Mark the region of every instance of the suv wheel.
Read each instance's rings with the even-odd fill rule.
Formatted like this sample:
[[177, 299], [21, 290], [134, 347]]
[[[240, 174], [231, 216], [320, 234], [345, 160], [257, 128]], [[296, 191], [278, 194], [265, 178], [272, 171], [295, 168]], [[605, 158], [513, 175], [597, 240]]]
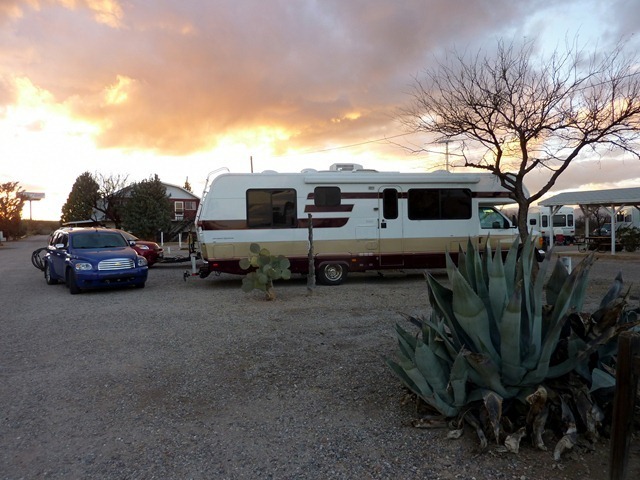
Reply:
[[48, 285], [54, 285], [58, 283], [58, 281], [52, 277], [51, 272], [50, 266], [48, 262], [45, 262], [44, 267], [44, 274], [45, 280]]
[[81, 290], [78, 286], [76, 277], [75, 273], [72, 268], [67, 271], [66, 279], [66, 283], [69, 290], [70, 294], [74, 295], [82, 292], [81, 291]]

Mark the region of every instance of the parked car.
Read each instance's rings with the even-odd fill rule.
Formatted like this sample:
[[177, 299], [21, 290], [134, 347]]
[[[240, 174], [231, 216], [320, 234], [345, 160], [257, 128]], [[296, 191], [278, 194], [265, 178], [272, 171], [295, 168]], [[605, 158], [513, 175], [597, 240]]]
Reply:
[[144, 289], [148, 274], [147, 260], [136, 252], [119, 230], [100, 228], [70, 228], [66, 227], [55, 231], [50, 237], [44, 259], [44, 276], [47, 284], [52, 285], [61, 282], [65, 282], [71, 294], [77, 294], [83, 290], [119, 286], [133, 286]]
[[[604, 223], [601, 228], [596, 228], [592, 231], [592, 235], [597, 236], [611, 236], [611, 223]], [[616, 232], [623, 228], [627, 228], [632, 225], [628, 222], [617, 222], [616, 225]]]
[[122, 230], [117, 230], [130, 242], [134, 242], [133, 247], [139, 255], [141, 255], [146, 258], [149, 267], [160, 261], [164, 258], [163, 249], [161, 246], [154, 242], [142, 240], [130, 233]]

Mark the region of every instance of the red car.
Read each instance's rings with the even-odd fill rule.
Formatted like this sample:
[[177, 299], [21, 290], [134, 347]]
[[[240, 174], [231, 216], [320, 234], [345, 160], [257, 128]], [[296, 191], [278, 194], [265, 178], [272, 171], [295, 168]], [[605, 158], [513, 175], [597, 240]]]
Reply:
[[121, 230], [119, 230], [128, 242], [134, 241], [136, 243], [132, 246], [136, 252], [147, 260], [149, 267], [163, 259], [163, 248], [158, 245], [157, 243], [148, 241], [142, 240], [128, 232]]

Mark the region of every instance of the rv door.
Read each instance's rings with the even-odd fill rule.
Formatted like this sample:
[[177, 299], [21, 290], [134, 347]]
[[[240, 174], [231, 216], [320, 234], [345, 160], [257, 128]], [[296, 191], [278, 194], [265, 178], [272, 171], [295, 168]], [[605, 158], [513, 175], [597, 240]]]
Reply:
[[396, 266], [400, 267], [404, 265], [403, 257], [404, 255], [402, 203], [400, 201], [402, 191], [399, 186], [382, 186], [379, 190], [379, 218], [378, 222], [379, 250], [379, 261], [381, 266]]

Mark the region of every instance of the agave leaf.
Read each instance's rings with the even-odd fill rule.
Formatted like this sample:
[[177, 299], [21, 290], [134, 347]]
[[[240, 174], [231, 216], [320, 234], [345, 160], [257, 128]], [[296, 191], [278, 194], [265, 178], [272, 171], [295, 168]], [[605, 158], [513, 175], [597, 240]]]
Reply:
[[604, 307], [614, 300], [619, 297], [623, 287], [623, 283], [622, 272], [619, 271], [610, 288], [601, 301], [599, 308], [603, 308]]
[[[488, 287], [489, 283], [489, 274], [492, 263], [492, 258], [493, 258], [490, 240], [490, 234], [487, 238], [487, 241], [485, 245], [485, 250], [484, 254], [481, 259], [482, 263], [482, 268], [484, 284]], [[500, 248], [500, 242], [497, 242], [496, 255]]]
[[554, 265], [554, 268], [546, 285], [545, 292], [547, 304], [551, 305], [555, 305], [561, 290], [566, 280], [569, 276], [569, 273], [559, 258]]
[[414, 336], [410, 334], [398, 324], [396, 323], [395, 329], [396, 329], [398, 343], [400, 349], [404, 356], [411, 360], [413, 363], [415, 360], [415, 351], [417, 340]]
[[461, 350], [456, 357], [451, 368], [450, 379], [450, 384], [453, 392], [454, 406], [461, 407], [465, 405], [467, 401], [467, 382], [469, 375], [467, 363]]
[[504, 263], [504, 267], [505, 277], [507, 289], [507, 297], [509, 298], [512, 296], [514, 287], [516, 282], [517, 266], [518, 255], [519, 245], [519, 238], [515, 238], [508, 252]]
[[387, 363], [392, 370], [405, 385], [422, 399], [429, 405], [438, 411], [443, 415], [447, 417], [455, 417], [458, 413], [458, 409], [445, 401], [437, 394], [433, 390], [416, 366], [411, 367], [403, 366], [387, 358]]
[[489, 318], [484, 302], [479, 298], [459, 272], [455, 271], [452, 279], [453, 301], [452, 307], [456, 318], [473, 343], [466, 347], [475, 352], [484, 352], [490, 355], [493, 360], [499, 363], [500, 359], [495, 347], [491, 341]]
[[529, 326], [533, 324], [535, 316], [536, 304], [537, 305], [534, 288], [535, 282], [534, 269], [537, 264], [534, 257], [533, 241], [528, 237], [523, 243], [521, 253], [521, 260], [519, 263], [521, 270], [522, 289], [524, 301], [524, 308], [522, 312], [528, 331]]
[[[423, 320], [425, 325], [429, 327], [431, 331], [438, 335], [438, 341], [442, 343], [447, 353], [446, 358], [449, 360], [456, 356], [461, 347], [459, 343], [455, 342], [453, 337], [449, 334], [444, 321], [432, 310], [431, 318]], [[445, 359], [444, 355], [439, 350], [435, 352], [442, 358]]]
[[533, 298], [537, 300], [534, 304], [533, 313], [533, 317], [528, 319], [528, 322], [523, 325], [521, 333], [522, 337], [521, 346], [522, 350], [523, 366], [529, 370], [535, 368], [541, 350], [544, 327], [542, 295], [548, 268], [550, 264], [551, 255], [546, 255], [540, 266], [533, 288]]
[[418, 339], [415, 352], [415, 364], [418, 369], [435, 393], [448, 403], [452, 403], [452, 399], [448, 393], [447, 389], [449, 374], [449, 369], [442, 361], [441, 363], [432, 350], [420, 340]]
[[[459, 244], [458, 247], [458, 252], [457, 263], [458, 269], [459, 269], [466, 274], [467, 270], [466, 261], [467, 263], [467, 257], [465, 252], [463, 249], [461, 244]], [[447, 263], [447, 270], [449, 266]], [[447, 255], [448, 257], [448, 253], [447, 251]], [[452, 264], [453, 266], [453, 261]]]
[[502, 416], [502, 405], [503, 399], [499, 395], [492, 391], [487, 391], [483, 397], [485, 407], [487, 411], [490, 423], [493, 428], [493, 432], [497, 443], [499, 443], [500, 424]]
[[413, 380], [407, 373], [405, 367], [394, 361], [388, 358], [386, 360], [387, 364], [393, 372], [405, 385], [408, 388], [417, 395], [421, 395], [420, 389]]
[[596, 259], [595, 255], [592, 253], [580, 263], [586, 263], [584, 274], [579, 277], [576, 287], [572, 296], [571, 304], [571, 308], [581, 312], [583, 306], [587, 288], [588, 284], [588, 277], [591, 267]]
[[553, 352], [556, 348], [560, 333], [564, 324], [566, 314], [571, 306], [571, 302], [575, 288], [585, 276], [590, 266], [589, 257], [586, 257], [569, 276], [566, 280], [559, 294], [550, 319], [550, 327], [548, 331], [543, 333], [544, 335], [542, 347], [536, 369], [529, 372], [523, 381], [527, 385], [532, 385], [542, 382], [547, 375], [549, 368], [550, 359]]
[[469, 373], [469, 377], [473, 383], [482, 388], [486, 388], [494, 391], [504, 398], [512, 398], [515, 394], [515, 390], [507, 390], [503, 385], [501, 381], [499, 369], [489, 356], [468, 351], [464, 351], [463, 354], [470, 368]]
[[425, 342], [437, 357], [448, 365], [452, 364], [452, 359], [449, 348], [446, 344], [446, 341], [441, 332], [435, 329], [430, 327], [428, 323], [425, 323], [423, 330], [423, 339]]
[[555, 365], [549, 367], [547, 374], [547, 378], [556, 378], [564, 375], [574, 370], [588, 380], [591, 378], [590, 369], [588, 364], [589, 360], [581, 355], [581, 352], [585, 351], [588, 347], [586, 343], [577, 336], [573, 336], [567, 343], [567, 358], [563, 361]]
[[477, 282], [477, 270], [479, 267], [479, 260], [478, 253], [470, 237], [469, 236], [467, 240], [466, 261], [466, 271], [461, 271], [458, 267], [458, 269], [465, 279], [469, 284], [474, 291], [477, 291], [478, 287]]
[[427, 275], [427, 280], [434, 303], [432, 305], [434, 309], [439, 313], [446, 322], [457, 346], [456, 351], [463, 345], [471, 345], [472, 341], [460, 324], [456, 318], [452, 308], [453, 298], [453, 292], [449, 289], [443, 286], [430, 274]]
[[592, 372], [592, 382], [590, 390], [589, 388], [589, 393], [593, 392], [600, 389], [607, 388], [611, 388], [615, 387], [616, 381], [615, 377], [609, 373], [603, 370], [598, 368], [594, 368]]
[[504, 311], [500, 325], [501, 344], [500, 351], [502, 362], [502, 376], [503, 382], [507, 385], [519, 385], [522, 379], [527, 374], [527, 369], [522, 366], [521, 345], [521, 314], [522, 298], [519, 289], [515, 289], [514, 293]]
[[405, 373], [417, 388], [416, 393], [424, 399], [431, 398], [433, 394], [433, 390], [432, 388], [422, 374], [414, 364], [410, 367], [406, 366], [402, 367]]
[[488, 263], [489, 275], [489, 295], [492, 313], [499, 327], [499, 325], [501, 316], [508, 301], [506, 279], [502, 257], [500, 249], [500, 244], [498, 244], [497, 250], [491, 262]]

